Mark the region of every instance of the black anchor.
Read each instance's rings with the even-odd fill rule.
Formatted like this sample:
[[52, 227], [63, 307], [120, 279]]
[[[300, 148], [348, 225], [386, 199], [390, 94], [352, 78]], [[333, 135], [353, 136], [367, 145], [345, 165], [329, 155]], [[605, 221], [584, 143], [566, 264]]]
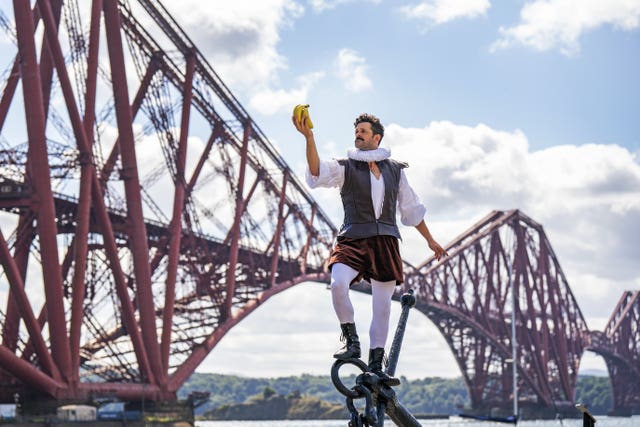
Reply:
[[[331, 379], [337, 390], [346, 397], [346, 405], [351, 417], [347, 427], [382, 427], [384, 423], [385, 413], [400, 427], [421, 427], [421, 425], [405, 407], [399, 402], [393, 389], [375, 374], [369, 371], [368, 367], [362, 360], [353, 358], [352, 359], [340, 360], [335, 361], [331, 370]], [[390, 376], [394, 375], [405, 330], [409, 309], [414, 306], [416, 301], [412, 289], [401, 296], [402, 311], [390, 350], [386, 372]], [[347, 364], [354, 365], [363, 372], [356, 377], [356, 385], [349, 389], [341, 380], [339, 374], [340, 368]], [[355, 406], [353, 400], [365, 398], [365, 408], [363, 413], [359, 413]]]

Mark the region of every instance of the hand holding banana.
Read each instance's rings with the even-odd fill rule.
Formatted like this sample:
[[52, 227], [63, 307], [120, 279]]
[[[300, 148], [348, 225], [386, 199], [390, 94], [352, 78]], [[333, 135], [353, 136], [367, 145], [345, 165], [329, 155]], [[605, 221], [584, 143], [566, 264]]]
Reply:
[[310, 104], [299, 104], [294, 107], [293, 114], [293, 118], [294, 122], [297, 126], [302, 126], [304, 120], [306, 120], [306, 124], [309, 129], [313, 129], [313, 124], [310, 118], [308, 109]]

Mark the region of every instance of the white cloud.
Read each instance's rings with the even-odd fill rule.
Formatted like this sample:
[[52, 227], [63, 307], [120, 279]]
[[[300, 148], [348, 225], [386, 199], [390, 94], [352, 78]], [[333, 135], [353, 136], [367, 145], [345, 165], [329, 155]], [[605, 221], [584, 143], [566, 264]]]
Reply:
[[[333, 9], [342, 4], [351, 3], [358, 1], [358, 0], [310, 0], [309, 4], [310, 3], [314, 11], [319, 13], [324, 11]], [[372, 3], [377, 4], [381, 2], [381, 0], [360, 0], [360, 1], [368, 3]]]
[[[494, 209], [520, 209], [543, 226], [585, 316], [608, 317], [623, 289], [636, 289], [640, 274], [636, 261], [640, 256], [640, 249], [630, 237], [640, 235], [640, 165], [636, 156], [623, 147], [592, 144], [578, 146], [566, 145], [530, 152], [526, 135], [519, 131], [509, 132], [495, 130], [483, 125], [473, 127], [457, 125], [449, 122], [433, 122], [423, 129], [405, 128], [392, 124], [386, 127], [385, 141], [392, 149], [394, 158], [411, 162], [406, 174], [427, 206], [427, 222], [434, 225], [434, 234], [445, 243], [472, 225], [474, 220]], [[406, 230], [403, 253], [418, 256], [424, 261], [427, 250], [422, 240], [411, 230]], [[458, 227], [451, 235], [451, 221]], [[603, 294], [609, 299], [604, 303]]]
[[428, 210], [435, 214], [456, 212], [456, 218], [470, 218], [478, 210], [478, 203], [491, 208], [508, 206], [514, 203], [521, 204], [523, 191], [527, 188], [531, 173], [527, 170], [528, 140], [519, 130], [512, 133], [494, 130], [483, 124], [474, 127], [462, 126], [444, 121], [433, 122], [424, 129], [404, 128], [394, 124], [388, 125], [385, 134], [385, 143], [390, 145], [395, 157], [402, 159], [409, 159], [411, 166], [407, 172], [425, 192], [421, 195], [428, 203]]
[[539, 51], [545, 51], [557, 48], [565, 55], [570, 55], [579, 51], [579, 39], [585, 33], [605, 25], [610, 25], [616, 28], [628, 31], [637, 29], [640, 25], [640, 0], [584, 0], [577, 2], [570, 0], [536, 0], [525, 5], [521, 11], [521, 21], [517, 26], [499, 29], [501, 36], [491, 47], [492, 51], [509, 47], [519, 44], [530, 47]]
[[[330, 291], [323, 284], [303, 283], [272, 297], [246, 319], [231, 330], [229, 338], [225, 337], [198, 368], [198, 372], [211, 372], [260, 377], [275, 377], [305, 373], [315, 375], [329, 375], [333, 360], [330, 355], [341, 347], [339, 324], [333, 313]], [[430, 376], [457, 377], [460, 372], [444, 338], [430, 320], [420, 312], [414, 310], [409, 317], [397, 373], [412, 379]], [[369, 347], [368, 326], [371, 319], [371, 296], [354, 292], [351, 296], [362, 345], [365, 349]], [[390, 345], [401, 312], [400, 303], [393, 303], [391, 312], [389, 338]]]
[[291, 25], [294, 20], [302, 15], [303, 7], [291, 0], [267, 0], [258, 2], [251, 0], [236, 0], [232, 2], [217, 0], [204, 2], [199, 0], [185, 0], [178, 2], [168, 2], [166, 6], [173, 16], [178, 17], [178, 21], [227, 84], [251, 87], [256, 84], [263, 85], [275, 78], [277, 72], [287, 67], [286, 58], [279, 53], [277, 49], [281, 30]]
[[343, 47], [339, 52], [335, 61], [335, 67], [337, 76], [343, 80], [346, 89], [352, 92], [360, 92], [372, 88], [372, 82], [367, 75], [367, 71], [368, 67], [365, 58], [360, 55], [357, 51]]
[[414, 5], [407, 5], [400, 8], [401, 13], [408, 18], [424, 21], [428, 24], [441, 24], [463, 18], [474, 18], [485, 15], [487, 11], [491, 6], [489, 0], [426, 0]]
[[[620, 147], [607, 145], [558, 146], [531, 152], [526, 135], [520, 131], [501, 131], [482, 124], [472, 127], [442, 121], [433, 122], [422, 128], [405, 128], [395, 124], [386, 125], [384, 144], [391, 148], [394, 159], [409, 161], [408, 178], [427, 206], [427, 222], [435, 237], [443, 243], [450, 241], [491, 210], [518, 208], [543, 226], [590, 328], [602, 329], [624, 289], [639, 289], [640, 271], [636, 263], [640, 250], [631, 236], [640, 235], [640, 165], [636, 155]], [[329, 292], [322, 285], [302, 284], [273, 297], [228, 335], [197, 370], [237, 374], [235, 366], [246, 366], [245, 375], [266, 376], [298, 375], [302, 372], [327, 376], [330, 366], [330, 354], [339, 347], [337, 323], [331, 305]], [[444, 339], [432, 323], [418, 312], [411, 312], [397, 374], [411, 379], [435, 376], [455, 377], [461, 374]], [[431, 254], [422, 237], [413, 229], [403, 227], [402, 253], [410, 262], [419, 263]], [[371, 310], [370, 295], [351, 293], [357, 322], [365, 349]], [[337, 189], [313, 190], [313, 195], [334, 217], [341, 216]], [[604, 369], [602, 360], [586, 354], [580, 369]], [[393, 304], [389, 344], [397, 323], [399, 305]], [[324, 158], [345, 155], [330, 143]], [[264, 346], [275, 339], [284, 342], [282, 346]], [[260, 353], [266, 362], [259, 362], [251, 353]], [[291, 350], [300, 358], [291, 364]]]
[[324, 72], [316, 72], [301, 76], [297, 80], [297, 86], [289, 90], [266, 88], [255, 93], [250, 100], [249, 104], [252, 109], [266, 115], [272, 115], [285, 110], [287, 111], [292, 109], [294, 105], [305, 102], [308, 98], [310, 90], [325, 76]]

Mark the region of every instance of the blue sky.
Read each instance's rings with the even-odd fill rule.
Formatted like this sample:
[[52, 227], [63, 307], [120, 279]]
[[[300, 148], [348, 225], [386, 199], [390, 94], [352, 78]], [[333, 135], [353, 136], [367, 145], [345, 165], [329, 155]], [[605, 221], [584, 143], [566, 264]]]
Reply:
[[[444, 245], [493, 209], [519, 209], [543, 225], [590, 328], [602, 329], [624, 289], [640, 289], [638, 237], [640, 230], [640, 0], [520, 0], [514, 1], [466, 0], [261, 0], [164, 0], [165, 5], [299, 177], [305, 173], [304, 141], [291, 125], [291, 110], [297, 103], [309, 103], [321, 158], [343, 156], [353, 143], [353, 118], [364, 111], [378, 115], [388, 129], [383, 142], [397, 159], [410, 162], [407, 176], [427, 207], [427, 222], [436, 238]], [[326, 286], [307, 282], [271, 298], [226, 335], [197, 371], [263, 376], [329, 374], [332, 353], [339, 347], [339, 331]], [[426, 317], [412, 312], [397, 373], [408, 378], [460, 375], [443, 338]], [[431, 254], [415, 230], [404, 228], [402, 251], [408, 261], [418, 264]], [[337, 225], [343, 218], [336, 191], [314, 189], [313, 194]], [[356, 318], [366, 349], [370, 296], [355, 294]], [[585, 355], [581, 369], [605, 369], [598, 356]], [[3, 49], [4, 37], [0, 41], [0, 60], [9, 65], [13, 57]], [[392, 326], [401, 308], [393, 305]], [[8, 1], [0, 9], [12, 18]]]
[[[292, 106], [309, 102], [321, 157], [342, 156], [352, 144], [353, 118], [363, 111], [377, 114], [388, 127], [384, 142], [396, 157], [410, 162], [409, 177], [428, 207], [427, 221], [437, 238], [445, 244], [493, 209], [519, 208], [544, 226], [591, 329], [603, 328], [623, 289], [640, 288], [640, 271], [635, 263], [640, 253], [630, 236], [640, 236], [640, 83], [640, 1], [462, 1], [272, 0], [260, 1], [166, 2], [169, 9], [295, 171], [302, 176], [305, 164], [303, 142], [289, 122]], [[228, 334], [198, 371], [267, 376], [327, 373], [340, 335], [325, 286], [304, 284], [273, 298]], [[398, 373], [412, 379], [432, 375], [455, 376], [460, 375], [442, 337], [424, 315], [412, 314]], [[430, 253], [414, 230], [404, 229], [403, 252], [412, 263], [424, 260]], [[338, 225], [343, 216], [334, 191], [317, 190], [313, 193]], [[358, 323], [366, 344], [370, 309], [368, 296], [354, 295]], [[581, 369], [605, 368], [598, 356], [585, 355]], [[393, 326], [400, 310], [395, 306]]]
[[[440, 9], [447, 11], [447, 4], [469, 4], [468, 15], [464, 15], [464, 6], [458, 5], [458, 16], [440, 23], [434, 18], [412, 16], [402, 7], [417, 6], [416, 2], [357, 1], [296, 3], [280, 1], [266, 2], [281, 9], [277, 22], [267, 22], [263, 15], [254, 22], [241, 2], [234, 2], [236, 13], [249, 15], [242, 18], [239, 42], [246, 41], [248, 31], [278, 32], [273, 40], [246, 52], [253, 76], [249, 78], [238, 72], [226, 79], [264, 128], [274, 118], [272, 112], [288, 112], [290, 104], [302, 98], [311, 104], [316, 122], [332, 124], [363, 110], [374, 111], [387, 122], [419, 127], [432, 120], [445, 120], [468, 124], [484, 123], [496, 129], [525, 131], [533, 149], [559, 144], [592, 142], [623, 145], [637, 151], [640, 146], [636, 137], [640, 125], [633, 115], [639, 108], [638, 66], [637, 6], [630, 2], [584, 3], [586, 18], [564, 5], [574, 2], [502, 2], [494, 5], [487, 1], [438, 2]], [[210, 52], [213, 65], [225, 79], [225, 64], [216, 67], [217, 47], [206, 42], [208, 31], [193, 36], [205, 52]], [[543, 16], [533, 21], [521, 15], [538, 4], [548, 4], [550, 17]], [[271, 139], [288, 139], [286, 129], [268, 127]], [[224, 27], [227, 42], [234, 43], [232, 23], [218, 24], [212, 22], [213, 27]], [[513, 34], [518, 32], [539, 34], [517, 39]], [[177, 14], [178, 21], [187, 24], [192, 18]], [[260, 64], [269, 55], [273, 56], [271, 64]], [[326, 129], [321, 129], [330, 137], [337, 137]], [[259, 100], [269, 93], [268, 102]], [[340, 75], [340, 59], [345, 75]], [[568, 10], [569, 16], [557, 16]], [[605, 18], [606, 9], [613, 10]], [[335, 107], [324, 108], [326, 102]], [[427, 6], [437, 2], [423, 2]]]

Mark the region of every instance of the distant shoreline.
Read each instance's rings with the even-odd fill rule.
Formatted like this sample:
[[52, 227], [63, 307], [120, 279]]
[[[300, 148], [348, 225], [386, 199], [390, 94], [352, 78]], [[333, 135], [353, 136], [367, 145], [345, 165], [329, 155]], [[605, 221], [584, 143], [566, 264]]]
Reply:
[[[340, 413], [339, 418], [346, 414], [345, 399], [334, 387], [329, 376], [306, 375], [275, 378], [253, 378], [229, 375], [194, 373], [178, 392], [178, 398], [186, 399], [192, 392], [209, 393], [203, 405], [197, 407], [195, 415], [200, 419], [215, 420], [247, 420], [246, 410], [254, 409], [247, 406], [265, 399], [265, 391], [271, 397], [278, 397], [277, 408], [268, 410], [273, 413], [270, 419], [308, 419], [315, 418], [326, 419], [332, 415]], [[455, 379], [434, 377], [417, 380], [411, 380], [401, 377], [402, 384], [395, 388], [399, 401], [413, 414], [425, 415], [426, 420], [434, 416], [456, 416], [465, 408], [470, 406], [467, 388], [461, 376]], [[576, 402], [581, 402], [588, 406], [592, 414], [601, 416], [607, 414], [612, 406], [612, 396], [608, 377], [579, 375], [576, 394]], [[208, 415], [213, 411], [219, 411], [215, 418]], [[265, 419], [264, 415], [256, 415], [255, 419]], [[345, 385], [352, 379], [345, 377]]]

